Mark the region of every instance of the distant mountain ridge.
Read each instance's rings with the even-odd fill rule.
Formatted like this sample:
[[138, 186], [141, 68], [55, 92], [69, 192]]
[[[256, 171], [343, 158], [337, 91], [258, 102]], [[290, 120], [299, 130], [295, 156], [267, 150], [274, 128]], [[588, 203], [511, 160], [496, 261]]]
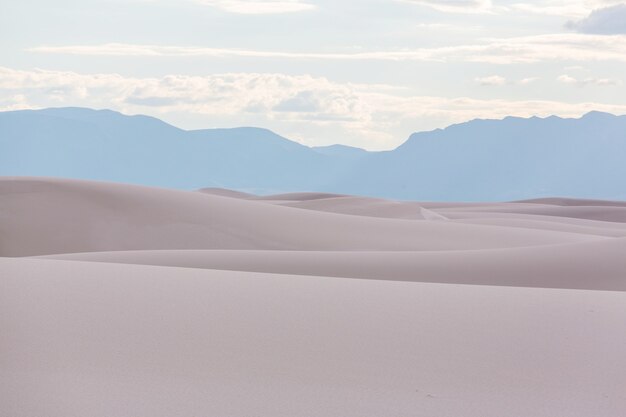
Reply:
[[625, 200], [626, 193], [626, 117], [591, 111], [579, 119], [507, 117], [501, 120], [475, 120], [427, 132], [415, 133], [402, 145], [392, 151], [371, 152], [342, 145], [307, 147], [264, 129], [248, 127], [225, 129], [182, 130], [150, 116], [128, 116], [109, 110], [95, 110], [80, 108], [50, 108], [52, 109], [0, 112], [0, 175], [49, 176], [102, 180], [187, 189], [210, 187], [228, 188], [260, 194], [299, 191], [315, 191], [365, 195], [401, 199], [452, 201], [487, 201], [528, 199], [554, 196]]
[[94, 110], [79, 108], [58, 108], [0, 113], [0, 175], [36, 175], [105, 180], [178, 188], [216, 187], [242, 189], [254, 192], [278, 192], [299, 187], [310, 188], [319, 180], [318, 171], [332, 175], [334, 164], [331, 158], [280, 136], [266, 129], [244, 127], [229, 129], [182, 130], [149, 116], [127, 116], [108, 110]]

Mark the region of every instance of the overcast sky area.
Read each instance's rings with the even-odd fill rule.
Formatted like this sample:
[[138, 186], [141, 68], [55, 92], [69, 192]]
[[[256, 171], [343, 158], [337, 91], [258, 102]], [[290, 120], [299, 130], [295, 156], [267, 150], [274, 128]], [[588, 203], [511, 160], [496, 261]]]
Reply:
[[437, 128], [476, 118], [501, 118], [508, 115], [577, 117], [593, 109], [626, 115], [626, 1], [596, 0], [499, 1], [477, 0], [0, 0], [0, 110], [69, 106], [113, 109], [129, 114], [149, 114], [186, 129], [245, 126], [265, 127], [306, 145], [344, 144], [372, 149], [391, 149], [403, 142], [412, 132]]

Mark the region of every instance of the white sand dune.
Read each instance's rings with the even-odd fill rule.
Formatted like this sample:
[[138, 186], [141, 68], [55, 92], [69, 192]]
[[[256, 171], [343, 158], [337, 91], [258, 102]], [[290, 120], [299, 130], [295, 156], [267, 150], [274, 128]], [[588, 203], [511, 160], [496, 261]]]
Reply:
[[306, 193], [261, 197], [216, 188], [188, 192], [109, 183], [43, 178], [0, 178], [0, 417], [199, 417], [435, 416], [448, 417], [623, 417], [626, 406], [626, 223], [622, 222], [626, 208], [615, 202], [552, 200], [482, 204], [391, 201], [353, 196]]
[[349, 197], [349, 196], [342, 194], [325, 193], [317, 192], [294, 192], [292, 193], [288, 193], [276, 194], [264, 196], [257, 196], [256, 199], [263, 201], [310, 201], [322, 199], [336, 198]]
[[603, 239], [599, 236], [549, 230], [526, 229], [515, 227], [463, 224], [440, 221], [421, 221], [353, 216], [309, 210], [302, 210], [266, 203], [199, 193], [87, 181], [5, 177], [0, 180], [0, 228], [0, 256], [18, 256], [97, 251], [156, 249], [265, 249], [300, 250], [450, 250], [516, 247], [580, 242]]
[[199, 192], [207, 194], [235, 198], [247, 199], [256, 197], [255, 195], [239, 191], [232, 190], [221, 188], [212, 187], [208, 187], [197, 190]]
[[[400, 202], [381, 199], [357, 197], [353, 196], [340, 196], [334, 197], [295, 201], [268, 200], [276, 204], [284, 206], [326, 212], [374, 217], [401, 219], [410, 219], [427, 220], [428, 215], [425, 216], [425, 208], [416, 202]], [[442, 215], [436, 215], [429, 209], [430, 216], [444, 218]]]
[[561, 217], [555, 220], [544, 216], [526, 216], [513, 215], [515, 216], [489, 217], [467, 217], [452, 219], [448, 219], [449, 221], [467, 224], [479, 224], [497, 226], [516, 227], [546, 230], [550, 230], [610, 237], [626, 237], [626, 227], [611, 227], [604, 224], [599, 225], [598, 222], [584, 221], [563, 222]]
[[129, 251], [52, 255], [44, 258], [85, 261], [154, 265], [306, 275], [391, 280], [470, 284], [626, 291], [626, 238], [552, 246], [548, 249], [541, 247], [512, 248], [495, 250], [397, 252], [355, 252], [196, 250], [172, 251]]
[[505, 204], [481, 206], [463, 207], [453, 207], [440, 210], [445, 215], [446, 213], [463, 212], [461, 213], [476, 211], [483, 213], [504, 213], [529, 214], [562, 217], [623, 223], [626, 223], [626, 207], [606, 206], [574, 206], [542, 205], [526, 205], [522, 203], [518, 204]]
[[[451, 205], [445, 202], [441, 208], [437, 203], [404, 202], [352, 196], [333, 196], [335, 197], [305, 198], [300, 201], [274, 199], [270, 197], [265, 201], [285, 206], [312, 210], [373, 217], [422, 220], [452, 220], [459, 223], [478, 224], [548, 230], [604, 236], [622, 237], [626, 236], [626, 223], [614, 222], [622, 214], [621, 209], [616, 211], [612, 208], [607, 210], [603, 205], [580, 207], [573, 211], [547, 204], [510, 203], [472, 204]], [[610, 207], [619, 203], [608, 202]], [[563, 199], [554, 199], [560, 202]]]
[[47, 416], [134, 417], [250, 416], [267, 417], [351, 416], [584, 417], [594, 416], [621, 417], [626, 407], [625, 317], [626, 292], [615, 292], [451, 285], [279, 275], [130, 265], [26, 259], [0, 259], [0, 335], [0, 386], [2, 415], [17, 417]]
[[536, 199], [522, 200], [519, 202], [524, 202], [540, 204], [546, 204], [564, 206], [605, 206], [626, 207], [626, 202], [622, 201], [599, 200], [589, 199], [561, 198], [540, 198]]
[[[549, 198], [507, 203], [467, 203], [395, 201], [377, 198], [321, 193], [292, 193], [259, 197], [223, 189], [210, 189], [213, 194], [239, 198], [252, 199], [279, 205], [312, 210], [364, 216], [403, 219], [444, 219], [449, 217], [453, 219], [484, 218], [507, 218], [514, 222], [524, 218], [583, 226], [602, 227], [613, 230], [620, 229], [626, 231], [626, 215], [624, 210], [626, 203], [614, 201], [590, 200], [559, 198]], [[606, 223], [624, 223], [615, 225]]]

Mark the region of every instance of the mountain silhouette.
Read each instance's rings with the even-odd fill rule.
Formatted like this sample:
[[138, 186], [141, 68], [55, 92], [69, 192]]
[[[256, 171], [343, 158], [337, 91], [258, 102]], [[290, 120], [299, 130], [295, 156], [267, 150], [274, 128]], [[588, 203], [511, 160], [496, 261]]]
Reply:
[[475, 120], [427, 132], [415, 133], [402, 145], [392, 151], [373, 152], [342, 145], [307, 147], [265, 129], [249, 127], [226, 129], [183, 130], [149, 116], [128, 116], [109, 110], [94, 110], [82, 108], [52, 108], [40, 110], [0, 112], [0, 176], [49, 176], [113, 181], [183, 189], [210, 187], [228, 188], [260, 194], [299, 191], [312, 191], [356, 194], [400, 199], [486, 201], [526, 199], [553, 196], [612, 199], [626, 199], [626, 117], [591, 111], [579, 119], [507, 117], [501, 120]]

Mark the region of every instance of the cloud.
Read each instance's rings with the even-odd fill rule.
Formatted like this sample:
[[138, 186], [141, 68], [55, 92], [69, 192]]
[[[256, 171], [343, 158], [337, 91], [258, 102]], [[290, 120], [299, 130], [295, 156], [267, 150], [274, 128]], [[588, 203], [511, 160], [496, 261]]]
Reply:
[[623, 3], [625, 0], [541, 0], [543, 1], [520, 2], [511, 4], [506, 7], [511, 11], [514, 11], [553, 16], [565, 17], [575, 19], [580, 19], [589, 15], [593, 10]]
[[535, 82], [539, 80], [539, 78], [537, 77], [526, 77], [528, 78], [524, 78], [518, 81], [517, 83], [521, 85], [528, 85]]
[[561, 82], [561, 83], [579, 86], [593, 85], [600, 86], [617, 86], [622, 85], [622, 81], [618, 79], [604, 78], [598, 78], [590, 77], [583, 79], [579, 79], [565, 74], [564, 74], [557, 77], [557, 81]]
[[453, 13], [492, 13], [493, 6], [491, 0], [399, 0], [403, 2], [422, 6], [426, 6], [442, 12]]
[[557, 76], [557, 81], [567, 84], [577, 84], [578, 82], [579, 81], [575, 78], [565, 74], [558, 77]]
[[37, 70], [24, 71], [0, 67], [0, 110], [62, 106], [82, 106], [96, 108], [109, 108], [127, 113], [143, 113], [170, 120], [195, 116], [206, 127], [211, 124], [224, 126], [257, 125], [273, 128], [290, 137], [296, 138], [313, 145], [322, 144], [342, 138], [345, 143], [377, 149], [387, 149], [397, 145], [412, 131], [434, 128], [475, 118], [500, 118], [511, 115], [519, 116], [546, 115], [579, 116], [591, 110], [626, 113], [626, 105], [614, 105], [594, 103], [570, 103], [536, 100], [487, 100], [464, 97], [457, 98], [410, 95], [408, 91], [387, 85], [371, 84], [336, 83], [325, 78], [302, 75], [243, 73], [214, 74], [205, 76], [171, 75], [155, 78], [126, 77], [118, 74], [84, 74], [72, 72]]
[[500, 86], [506, 84], [507, 80], [504, 77], [496, 75], [492, 75], [492, 76], [483, 77], [479, 77], [475, 79], [475, 82], [483, 86]]
[[41, 46], [27, 49], [31, 52], [80, 55], [165, 57], [209, 57], [216, 58], [235, 57], [309, 60], [372, 60], [450, 62], [474, 62], [498, 64], [532, 63], [548, 61], [613, 61], [626, 62], [626, 36], [618, 35], [610, 37], [599, 35], [587, 35], [571, 33], [520, 37], [484, 39], [481, 43], [442, 47], [379, 51], [329, 53], [272, 51], [184, 46], [145, 45], [113, 43], [97, 45]]
[[548, 2], [534, 3], [516, 3], [511, 5], [510, 7], [513, 11], [553, 16], [563, 16], [571, 18], [578, 18], [584, 16], [589, 13], [589, 9], [581, 2], [573, 1], [546, 1]]
[[394, 87], [374, 84], [361, 85], [332, 83], [325, 78], [306, 75], [293, 76], [282, 74], [236, 73], [216, 74], [204, 76], [170, 75], [157, 78], [124, 77], [118, 74], [83, 74], [72, 72], [37, 70], [23, 71], [0, 67], [0, 97], [5, 97], [0, 103], [2, 109], [61, 106], [83, 106], [95, 108], [110, 108], [129, 113], [147, 113], [160, 117], [170, 114], [189, 114], [206, 116], [213, 120], [238, 118], [234, 125], [250, 124], [249, 120], [263, 119], [264, 123], [311, 124], [334, 124], [338, 130], [343, 130], [364, 136], [377, 136], [389, 138], [389, 132], [377, 131], [373, 122], [374, 110], [368, 107], [367, 94], [388, 94], [398, 89]]
[[315, 5], [299, 0], [193, 0], [197, 3], [217, 8], [227, 12], [243, 14], [272, 14], [289, 13], [307, 11], [315, 9]]
[[316, 96], [315, 92], [311, 91], [299, 91], [297, 94], [282, 101], [272, 108], [274, 111], [285, 112], [316, 112], [321, 109], [321, 105]]
[[583, 33], [612, 35], [610, 34], [626, 34], [626, 4], [618, 4], [613, 6], [603, 8], [592, 11], [588, 16], [580, 20], [568, 22], [566, 26], [572, 30]]
[[124, 101], [127, 103], [134, 104], [142, 106], [149, 106], [160, 107], [173, 105], [177, 103], [177, 99], [170, 97], [148, 96], [140, 96], [132, 95], [127, 97]]
[[572, 66], [568, 66], [564, 67], [565, 70], [572, 71], [587, 71], [587, 68], [583, 66], [577, 65], [570, 65]]

